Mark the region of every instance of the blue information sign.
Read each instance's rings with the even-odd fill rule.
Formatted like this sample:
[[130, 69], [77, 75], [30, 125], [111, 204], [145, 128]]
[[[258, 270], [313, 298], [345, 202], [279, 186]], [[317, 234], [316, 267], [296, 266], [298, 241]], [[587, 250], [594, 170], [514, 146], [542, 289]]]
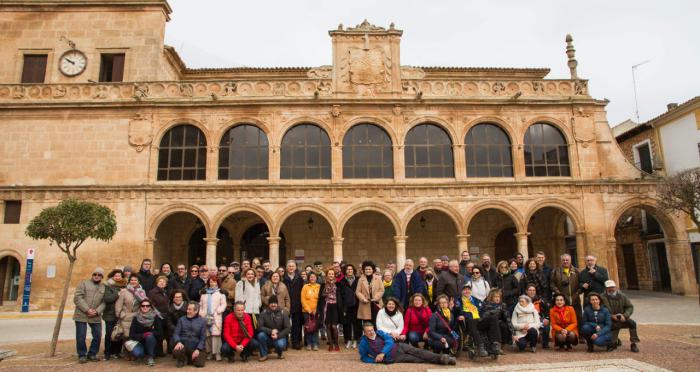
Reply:
[[22, 300], [22, 305], [21, 312], [25, 313], [29, 312], [29, 307], [31, 287], [34, 257], [35, 249], [31, 247], [28, 251], [25, 276], [24, 290]]

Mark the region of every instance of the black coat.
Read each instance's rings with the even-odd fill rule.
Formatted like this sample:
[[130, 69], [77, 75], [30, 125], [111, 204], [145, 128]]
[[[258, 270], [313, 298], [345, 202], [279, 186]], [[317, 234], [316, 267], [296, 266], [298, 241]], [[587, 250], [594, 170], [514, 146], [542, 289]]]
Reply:
[[166, 318], [166, 328], [170, 334], [174, 333], [176, 327], [179, 319], [184, 316], [186, 316], [187, 303], [184, 301], [182, 307], [178, 310], [171, 304], [169, 307], [168, 312]]
[[482, 277], [487, 280], [491, 288], [495, 288], [494, 284], [496, 279], [498, 275], [497, 271], [492, 266], [489, 270], [485, 269], [482, 265]]
[[520, 294], [520, 284], [516, 277], [511, 273], [505, 275], [499, 274], [496, 278], [494, 282], [494, 287], [500, 289], [503, 293], [503, 301], [506, 305], [510, 306], [517, 302], [517, 299]]
[[190, 279], [189, 275], [188, 277], [187, 275], [183, 281], [178, 275], [173, 275], [168, 284], [168, 288], [171, 292], [174, 290], [183, 290], [186, 292], [189, 285]]
[[140, 324], [137, 319], [135, 315], [133, 320], [131, 326], [129, 333], [129, 338], [139, 342], [143, 342], [144, 338], [143, 334], [147, 332], [152, 332], [155, 338], [162, 340], [163, 338], [163, 322], [157, 315], [151, 327], [145, 327]]
[[283, 307], [282, 309], [274, 312], [268, 309], [262, 312], [258, 317], [258, 330], [267, 334], [268, 336], [271, 335], [273, 329], [278, 329], [278, 339], [286, 339], [290, 333], [291, 329], [290, 315]]
[[526, 270], [523, 278], [525, 283], [524, 290], [527, 290], [527, 286], [534, 285], [537, 291], [537, 294], [541, 296], [545, 299], [549, 298], [548, 293], [548, 287], [546, 278], [542, 270], [538, 270], [533, 272]]
[[200, 291], [205, 287], [205, 283], [201, 278], [197, 277], [197, 278], [190, 281], [190, 285], [187, 289], [187, 294], [188, 298], [192, 301], [199, 302], [201, 295]]
[[[581, 271], [579, 275], [579, 283], [580, 290], [584, 293], [584, 297], [586, 297], [592, 292], [596, 293], [601, 294], [605, 292], [605, 287], [604, 285], [605, 281], [609, 280], [608, 273], [607, 269], [603, 267], [597, 265], [594, 267], [596, 272], [590, 275], [588, 267], [584, 267]], [[587, 290], [582, 286], [586, 283], [590, 284]]]
[[146, 293], [147, 293], [152, 289], [154, 288], [155, 284], [155, 276], [149, 271], [142, 271], [144, 270], [140, 271], [136, 274], [139, 278], [139, 280], [140, 284]]
[[443, 270], [439, 275], [436, 292], [436, 297], [443, 294], [450, 298], [459, 298], [461, 295], [461, 291], [464, 284], [464, 278], [460, 273], [455, 274], [448, 270]]
[[284, 274], [284, 284], [286, 285], [289, 292], [290, 300], [290, 313], [302, 313], [301, 298], [301, 294], [304, 284], [303, 280], [299, 274], [298, 269], [295, 273], [294, 280], [290, 279], [287, 273]]
[[359, 281], [359, 277], [356, 277], [351, 286], [345, 278], [341, 279], [339, 283], [339, 290], [340, 292], [339, 297], [342, 297], [343, 306], [342, 310], [346, 312], [350, 308], [357, 307], [356, 289]]
[[[327, 297], [324, 294], [326, 284], [325, 282], [321, 284], [318, 297], [316, 312], [317, 316], [317, 323], [321, 325], [325, 324], [326, 320], [325, 318], [324, 309], [326, 305], [326, 301]], [[331, 312], [333, 310], [328, 310], [329, 319], [333, 322], [338, 324], [343, 322], [343, 315], [341, 309], [343, 309], [343, 296], [341, 295], [339, 286], [336, 284], [336, 312], [335, 314]]]
[[161, 315], [165, 317], [168, 311], [169, 302], [169, 298], [168, 293], [163, 289], [162, 291], [159, 287], [155, 287], [148, 292], [147, 291], [147, 295], [150, 300], [153, 307], [161, 313]]

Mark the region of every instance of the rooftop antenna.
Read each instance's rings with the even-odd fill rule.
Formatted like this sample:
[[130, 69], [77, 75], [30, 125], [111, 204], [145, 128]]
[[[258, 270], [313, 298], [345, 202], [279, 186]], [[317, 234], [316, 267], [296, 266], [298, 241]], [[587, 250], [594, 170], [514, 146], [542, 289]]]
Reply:
[[635, 111], [637, 122], [638, 123], [640, 123], [639, 109], [638, 104], [637, 91], [636, 84], [635, 69], [642, 65], [646, 64], [646, 63], [650, 62], [650, 60], [646, 60], [644, 61], [639, 63], [632, 66], [631, 68], [632, 70], [633, 84], [635, 103]]

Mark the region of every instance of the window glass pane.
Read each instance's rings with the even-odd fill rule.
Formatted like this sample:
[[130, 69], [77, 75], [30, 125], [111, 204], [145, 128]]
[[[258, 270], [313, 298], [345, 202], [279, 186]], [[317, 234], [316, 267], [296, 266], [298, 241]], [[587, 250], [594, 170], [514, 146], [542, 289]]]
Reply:
[[526, 165], [531, 159], [534, 164], [542, 165], [547, 167], [535, 168], [532, 175], [537, 176], [565, 176], [568, 172], [568, 150], [564, 136], [561, 133], [557, 128], [549, 124], [543, 123], [537, 123], [530, 126], [526, 132], [525, 140], [525, 144], [533, 150], [532, 159], [528, 158], [527, 151], [525, 154]]
[[193, 167], [195, 166], [197, 151], [196, 149], [185, 149], [184, 152], [184, 167]]
[[[350, 167], [354, 170], [348, 173], [347, 178], [365, 178], [369, 177], [374, 178], [375, 176], [369, 174], [366, 168], [374, 166], [377, 167], [384, 165], [389, 167], [393, 166], [391, 142], [388, 136], [384, 130], [378, 126], [371, 124], [360, 124], [352, 127], [346, 134], [344, 138], [343, 159], [344, 166]], [[376, 178], [382, 178], [382, 172], [380, 171]], [[359, 172], [358, 169], [365, 169]]]
[[192, 180], [196, 179], [196, 170], [194, 169], [184, 169], [183, 172], [183, 180]]
[[427, 147], [423, 146], [421, 146], [415, 148], [415, 153], [416, 159], [415, 164], [418, 165], [427, 165], [428, 163], [428, 154]]
[[184, 142], [184, 130], [185, 126], [178, 126], [171, 129], [171, 135], [170, 146], [177, 147], [183, 146]]
[[535, 172], [535, 176], [546, 176], [546, 167], [544, 166], [535, 166], [534, 168]]
[[166, 148], [160, 148], [159, 150], [158, 167], [161, 168], [165, 168], [168, 166], [169, 156], [169, 150]]
[[182, 160], [183, 150], [178, 149], [172, 151], [170, 161], [171, 159], [170, 166], [173, 167], [181, 167], [183, 162]]
[[547, 169], [547, 175], [550, 176], [560, 176], [559, 167], [557, 166], [548, 166]]
[[[158, 162], [159, 166], [158, 180], [186, 180], [203, 179], [200, 173], [205, 175], [206, 169], [206, 158], [207, 150], [204, 135], [198, 128], [190, 125], [178, 125], [166, 132], [161, 140], [161, 145], [159, 151], [159, 158]], [[221, 157], [226, 161], [226, 150], [224, 147], [220, 152]]]
[[416, 167], [416, 177], [419, 178], [428, 178], [430, 175], [430, 168], [428, 167], [423, 166], [419, 167]]
[[292, 168], [292, 178], [295, 179], [304, 179], [309, 177], [306, 177], [305, 168], [299, 167], [296, 167]]

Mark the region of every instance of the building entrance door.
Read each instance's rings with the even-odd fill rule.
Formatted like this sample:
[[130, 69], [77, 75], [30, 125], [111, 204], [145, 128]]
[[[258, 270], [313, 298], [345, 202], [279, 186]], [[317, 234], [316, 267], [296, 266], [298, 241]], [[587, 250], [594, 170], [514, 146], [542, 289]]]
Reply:
[[638, 280], [636, 263], [634, 251], [634, 246], [631, 244], [622, 245], [625, 271], [626, 275], [625, 274], [626, 279], [627, 287], [626, 289], [630, 289], [639, 290], [639, 284]]
[[671, 292], [671, 284], [670, 273], [665, 244], [662, 242], [655, 242], [653, 243], [649, 242], [648, 247], [651, 267], [653, 288], [656, 291]]
[[18, 297], [20, 277], [20, 266], [19, 262], [15, 257], [7, 256], [0, 259], [0, 305], [3, 305], [3, 301], [16, 301]]

